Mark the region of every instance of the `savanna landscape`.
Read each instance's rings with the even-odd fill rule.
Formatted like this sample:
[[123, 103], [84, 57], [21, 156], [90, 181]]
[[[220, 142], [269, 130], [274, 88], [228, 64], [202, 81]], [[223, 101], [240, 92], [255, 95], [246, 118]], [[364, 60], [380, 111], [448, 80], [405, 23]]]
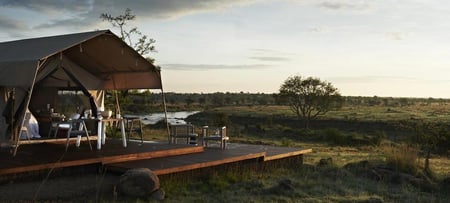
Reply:
[[[159, 177], [166, 196], [165, 202], [449, 202], [450, 189], [449, 180], [450, 174], [448, 116], [450, 112], [450, 101], [443, 99], [360, 97], [345, 97], [341, 108], [330, 111], [311, 121], [309, 129], [304, 128], [303, 123], [287, 105], [277, 105], [272, 95], [240, 93], [236, 94], [216, 93], [196, 96], [209, 99], [202, 100], [188, 94], [169, 94], [167, 99], [172, 101], [169, 107], [179, 110], [197, 110], [202, 111], [185, 119], [196, 125], [227, 125], [230, 130], [231, 143], [243, 143], [259, 145], [271, 145], [304, 148], [310, 148], [314, 151], [305, 155], [303, 163], [296, 161], [282, 161], [260, 167], [249, 164], [237, 164]], [[83, 175], [75, 173], [70, 178], [57, 175], [53, 178], [48, 179], [46, 185], [57, 185], [68, 181], [73, 183], [82, 182], [85, 187], [69, 192], [63, 186], [51, 189], [53, 196], [43, 189], [39, 196], [54, 200], [72, 200], [111, 202], [134, 201], [141, 202], [156, 201], [151, 199], [135, 199], [118, 195], [113, 188], [120, 174], [112, 172], [99, 173], [82, 171]], [[145, 126], [145, 140], [166, 141], [167, 135], [165, 124], [161, 123]], [[26, 179], [15, 183], [34, 192], [43, 179], [35, 178], [31, 180]], [[145, 94], [135, 93], [127, 97], [129, 101], [135, 104]], [[136, 108], [160, 107], [160, 105], [149, 103]], [[237, 98], [246, 98], [246, 105], [236, 104]], [[211, 103], [224, 99], [221, 105]], [[257, 104], [263, 100], [268, 100], [265, 105]], [[427, 168], [424, 166], [429, 152]], [[95, 190], [96, 196], [90, 195]], [[434, 144], [424, 144], [429, 141]]]
[[[142, 116], [162, 112], [199, 111], [184, 120], [196, 126], [195, 131], [201, 133], [201, 126], [226, 126], [230, 145], [249, 144], [259, 146], [268, 145], [312, 150], [300, 158], [288, 158], [260, 164], [245, 161], [159, 176], [162, 197], [131, 197], [118, 193], [117, 184], [122, 174], [103, 166], [81, 166], [0, 177], [0, 202], [304, 202], [376, 203], [391, 202], [450, 202], [450, 99], [419, 96], [446, 95], [440, 90], [448, 86], [446, 75], [448, 60], [446, 43], [448, 36], [441, 30], [448, 30], [447, 13], [443, 2], [411, 2], [341, 1], [270, 1], [189, 1], [164, 1], [132, 2], [113, 1], [106, 3], [91, 0], [85, 4], [44, 5], [8, 2], [0, 6], [7, 15], [0, 25], [9, 34], [2, 37], [9, 40], [24, 37], [23, 33], [60, 31], [85, 29], [98, 30], [100, 25], [116, 30], [120, 35], [114, 37], [120, 41], [114, 54], [105, 49], [98, 57], [108, 65], [101, 64], [89, 55], [89, 48], [84, 41], [73, 47], [70, 53], [77, 54], [72, 60], [86, 58], [86, 64], [74, 64], [84, 72], [108, 67], [104, 77], [95, 72], [88, 75], [102, 83], [111, 82], [101, 99], [96, 119], [103, 119], [100, 111], [107, 110], [108, 114]], [[62, 85], [55, 87], [54, 109], [63, 116], [80, 111], [82, 106], [92, 109], [93, 97], [79, 79], [59, 65], [44, 73]], [[314, 77], [290, 76], [276, 91], [277, 83], [287, 73], [300, 72], [332, 78], [354, 95], [405, 95], [407, 97], [345, 96], [329, 82]], [[157, 123], [144, 125], [144, 140], [154, 142], [167, 142], [169, 125], [165, 119]], [[121, 82], [126, 85], [118, 89], [111, 73], [124, 74], [110, 59], [124, 56], [124, 47], [129, 49], [124, 59], [124, 66], [133, 74]], [[48, 56], [39, 57], [30, 90], [21, 86], [16, 88], [29, 96], [24, 108], [28, 108], [38, 73], [43, 74]], [[164, 81], [172, 92], [163, 92], [161, 69], [168, 80]], [[51, 54], [61, 60], [67, 58], [64, 49]], [[155, 46], [156, 40], [144, 33], [157, 32], [160, 53]], [[107, 138], [118, 139], [118, 131], [111, 128]], [[66, 82], [52, 74], [60, 73], [62, 68], [67, 76]], [[8, 57], [4, 57], [2, 68], [13, 64]], [[143, 18], [136, 21], [136, 15], [131, 12], [130, 4]], [[144, 71], [153, 73], [151, 78], [138, 77]], [[135, 68], [143, 64], [148, 68], [135, 72]], [[38, 15], [48, 14], [36, 24]], [[105, 30], [106, 35], [115, 36], [109, 29]], [[277, 92], [273, 93], [250, 93], [241, 90], [256, 92]], [[38, 80], [36, 86], [48, 84]], [[11, 82], [7, 81], [4, 86], [9, 88]], [[125, 86], [133, 81], [137, 85]], [[14, 93], [8, 98], [14, 101]]]
[[[236, 130], [231, 134], [233, 142], [312, 148], [314, 153], [305, 155], [304, 166], [272, 167], [258, 171], [253, 170], [218, 173], [204, 180], [186, 181], [182, 190], [178, 184], [173, 189], [176, 198], [211, 201], [265, 202], [269, 201], [278, 202], [445, 202], [449, 200], [449, 190], [450, 162], [448, 158], [448, 126], [446, 121], [450, 105], [444, 100], [422, 99], [352, 98], [358, 100], [374, 100], [405, 103], [386, 105], [373, 101], [368, 104], [345, 104], [340, 110], [332, 111], [312, 122], [310, 130], [305, 130], [287, 106], [246, 106], [218, 107], [193, 116], [189, 121], [202, 123], [209, 115], [209, 119], [227, 123]], [[429, 169], [425, 169], [425, 145], [417, 140], [421, 130], [404, 126], [410, 122], [418, 122], [439, 124], [443, 135], [441, 142], [447, 142], [440, 147], [436, 145], [429, 159]], [[427, 128], [425, 133], [433, 133], [433, 128]], [[169, 199], [172, 188], [167, 188]], [[215, 189], [221, 192], [210, 193], [210, 191]], [[176, 181], [171, 178], [169, 185]]]

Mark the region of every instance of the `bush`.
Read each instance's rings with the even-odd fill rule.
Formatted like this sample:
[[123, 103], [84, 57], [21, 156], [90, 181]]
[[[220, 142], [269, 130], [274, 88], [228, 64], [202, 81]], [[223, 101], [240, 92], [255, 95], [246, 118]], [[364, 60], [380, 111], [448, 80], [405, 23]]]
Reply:
[[390, 167], [398, 172], [401, 172], [416, 175], [419, 171], [418, 153], [418, 150], [410, 146], [403, 144], [397, 145], [389, 144], [391, 145], [386, 145], [382, 147], [386, 160], [386, 164]]
[[333, 128], [329, 128], [324, 131], [324, 137], [325, 141], [327, 141], [337, 145], [347, 145], [348, 143], [348, 136], [344, 135], [342, 132], [337, 129]]
[[293, 146], [293, 142], [292, 140], [285, 137], [284, 136], [281, 140], [281, 145], [286, 147], [290, 147]]

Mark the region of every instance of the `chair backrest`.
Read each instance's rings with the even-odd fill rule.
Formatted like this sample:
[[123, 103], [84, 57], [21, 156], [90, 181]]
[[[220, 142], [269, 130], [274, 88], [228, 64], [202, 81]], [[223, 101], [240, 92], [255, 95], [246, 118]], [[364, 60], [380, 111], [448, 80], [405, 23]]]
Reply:
[[72, 113], [70, 117], [70, 119], [75, 119], [73, 120], [77, 119], [80, 119], [80, 114], [78, 113]]
[[170, 125], [170, 134], [173, 135], [182, 135], [193, 134], [194, 132], [194, 126], [191, 124], [173, 124], [175, 125]]
[[79, 119], [73, 119], [69, 121], [71, 130], [74, 131], [84, 131], [86, 127], [84, 121], [85, 120]]
[[[213, 136], [226, 137], [227, 135], [226, 130], [226, 126], [218, 127], [207, 128], [209, 127], [207, 126], [206, 125], [202, 132], [203, 133], [207, 136]], [[210, 133], [212, 134], [209, 134]]]
[[225, 126], [221, 127], [221, 128], [219, 132], [219, 135], [222, 137], [226, 137], [227, 135], [226, 130], [226, 126]]

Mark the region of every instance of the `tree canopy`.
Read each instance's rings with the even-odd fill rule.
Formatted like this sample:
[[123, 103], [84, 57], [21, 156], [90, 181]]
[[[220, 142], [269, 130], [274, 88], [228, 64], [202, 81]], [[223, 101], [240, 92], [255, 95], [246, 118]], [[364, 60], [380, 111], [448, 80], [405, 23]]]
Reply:
[[[117, 16], [113, 16], [107, 13], [103, 13], [99, 16], [103, 21], [107, 21], [111, 23], [114, 27], [118, 27], [120, 30], [120, 35], [121, 39], [143, 56], [151, 52], [155, 51], [154, 43], [157, 41], [145, 35], [140, 32], [136, 26], [128, 30], [124, 27], [128, 24], [128, 22], [136, 19], [135, 15], [131, 14], [131, 9], [127, 8], [123, 14]], [[154, 58], [146, 57], [149, 62], [154, 63]], [[137, 39], [135, 43], [133, 39]]]
[[342, 99], [338, 89], [333, 87], [331, 83], [322, 81], [318, 78], [309, 77], [305, 79], [298, 75], [290, 77], [281, 85], [280, 89], [279, 98], [287, 102], [291, 109], [298, 117], [298, 118], [303, 120], [306, 128], [308, 129], [310, 121], [319, 115], [324, 114], [334, 108], [339, 108], [342, 104]]

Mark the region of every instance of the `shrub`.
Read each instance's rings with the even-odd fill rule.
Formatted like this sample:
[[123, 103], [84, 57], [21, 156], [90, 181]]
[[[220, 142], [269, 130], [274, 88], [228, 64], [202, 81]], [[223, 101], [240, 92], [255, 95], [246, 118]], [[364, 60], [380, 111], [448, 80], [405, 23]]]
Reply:
[[391, 145], [386, 145], [382, 147], [386, 160], [386, 164], [390, 167], [398, 172], [408, 173], [415, 175], [418, 173], [419, 169], [418, 154], [418, 150], [410, 146], [403, 144], [398, 145], [394, 145], [390, 144]]
[[284, 136], [281, 140], [281, 145], [287, 147], [293, 146], [293, 142], [292, 140], [285, 137]]
[[333, 128], [329, 128], [324, 131], [324, 137], [325, 141], [327, 141], [337, 145], [344, 145], [348, 144], [348, 136], [344, 135], [342, 132], [337, 129]]
[[386, 137], [386, 134], [385, 133], [381, 131], [377, 131], [374, 136], [372, 136], [370, 140], [373, 145], [378, 146], [380, 145], [382, 140]]

